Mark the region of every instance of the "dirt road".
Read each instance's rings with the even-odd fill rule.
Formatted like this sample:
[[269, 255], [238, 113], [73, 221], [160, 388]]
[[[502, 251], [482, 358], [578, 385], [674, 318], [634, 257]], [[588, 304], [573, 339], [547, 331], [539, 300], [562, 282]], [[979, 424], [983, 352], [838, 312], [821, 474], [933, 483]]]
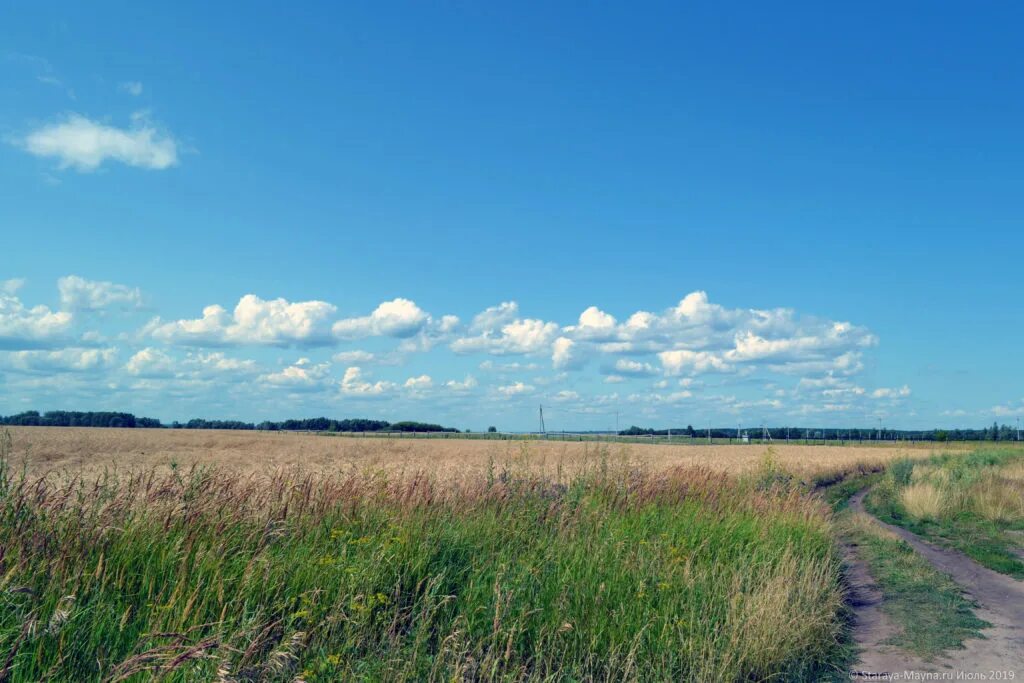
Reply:
[[953, 676], [931, 680], [1021, 680], [1024, 675], [1024, 583], [981, 566], [959, 552], [934, 546], [902, 528], [887, 524], [868, 514], [862, 502], [867, 491], [862, 491], [851, 499], [850, 506], [854, 511], [867, 514], [878, 524], [901, 538], [939, 570], [950, 575], [979, 606], [975, 611], [978, 617], [993, 625], [983, 631], [983, 637], [965, 641], [965, 650], [951, 652], [947, 657], [930, 662], [924, 662], [885, 645], [884, 641], [891, 636], [894, 628], [880, 608], [881, 595], [864, 566], [854, 559], [850, 560], [856, 615], [855, 640], [862, 649], [861, 659], [853, 669], [863, 679], [878, 678], [878, 674], [893, 674], [892, 680], [914, 680], [913, 673], [940, 673]]

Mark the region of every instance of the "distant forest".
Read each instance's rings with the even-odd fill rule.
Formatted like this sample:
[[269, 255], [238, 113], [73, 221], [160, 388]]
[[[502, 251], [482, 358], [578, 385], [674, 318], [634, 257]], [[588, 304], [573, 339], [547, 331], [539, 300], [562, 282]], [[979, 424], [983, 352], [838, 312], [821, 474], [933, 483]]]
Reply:
[[435, 424], [407, 421], [391, 423], [383, 420], [357, 419], [329, 419], [324, 417], [301, 419], [290, 419], [278, 422], [266, 421], [255, 423], [232, 420], [209, 420], [196, 418], [183, 423], [176, 421], [164, 425], [159, 419], [136, 416], [130, 413], [110, 412], [49, 411], [41, 414], [37, 411], [27, 411], [19, 414], [0, 417], [0, 425], [21, 426], [66, 426], [123, 428], [219, 429], [238, 430], [354, 432], [456, 432], [460, 430]]
[[644, 428], [633, 426], [617, 433], [622, 436], [689, 436], [695, 438], [740, 439], [745, 432], [753, 441], [762, 439], [765, 431], [773, 441], [799, 440], [862, 441], [879, 440], [944, 441], [1013, 441], [1018, 439], [1017, 429], [1010, 425], [993, 423], [991, 427], [979, 429], [956, 429], [902, 430], [881, 428], [856, 428], [756, 427], [735, 429], [707, 428], [696, 429], [692, 426], [667, 429]]
[[[359, 432], [436, 432], [459, 433], [459, 429], [436, 424], [407, 421], [393, 422], [358, 418], [337, 420], [324, 417], [253, 423], [234, 420], [211, 420], [196, 418], [183, 423], [176, 421], [166, 425], [156, 418], [140, 417], [125, 412], [27, 411], [18, 414], [0, 417], [0, 426], [63, 426], [129, 428], [211, 429], [276, 431]], [[1019, 437], [1015, 426], [993, 423], [991, 427], [979, 429], [898, 430], [882, 428], [810, 428], [806, 427], [736, 428], [695, 428], [690, 425], [685, 427], [658, 429], [632, 426], [617, 433], [622, 437], [664, 436], [723, 439], [740, 439], [745, 432], [752, 440], [760, 440], [765, 430], [773, 441], [799, 440], [862, 441], [880, 440], [949, 441], [1014, 441]]]

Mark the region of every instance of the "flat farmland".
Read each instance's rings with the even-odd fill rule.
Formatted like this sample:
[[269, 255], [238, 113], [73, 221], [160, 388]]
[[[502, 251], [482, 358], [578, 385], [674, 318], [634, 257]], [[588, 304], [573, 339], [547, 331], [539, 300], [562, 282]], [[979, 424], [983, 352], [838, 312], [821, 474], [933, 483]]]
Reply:
[[[202, 466], [217, 466], [248, 474], [269, 473], [286, 467], [345, 474], [386, 473], [393, 476], [424, 474], [444, 480], [473, 478], [500, 471], [547, 476], [572, 476], [609, 461], [654, 472], [695, 465], [733, 474], [754, 470], [764, 464], [768, 447], [761, 445], [685, 445], [469, 439], [355, 438], [296, 433], [206, 430], [57, 428], [46, 427], [11, 427], [13, 465], [26, 466], [30, 476], [65, 472], [88, 476], [113, 468], [118, 470]], [[925, 458], [935, 451], [927, 447], [789, 445], [782, 443], [771, 446], [771, 457], [778, 466], [805, 477], [819, 477], [860, 467], [875, 468], [902, 457]]]

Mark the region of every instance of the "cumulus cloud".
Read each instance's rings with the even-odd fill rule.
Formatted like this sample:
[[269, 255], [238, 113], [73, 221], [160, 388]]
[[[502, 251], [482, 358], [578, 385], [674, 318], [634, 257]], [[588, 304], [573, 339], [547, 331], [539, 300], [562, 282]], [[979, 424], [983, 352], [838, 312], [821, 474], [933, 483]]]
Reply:
[[614, 374], [637, 377], [649, 377], [658, 373], [658, 369], [649, 363], [623, 358], [619, 358], [614, 365]]
[[591, 306], [583, 311], [579, 316], [577, 325], [565, 328], [566, 333], [571, 334], [580, 339], [595, 340], [609, 340], [616, 336], [617, 321], [613, 316], [601, 310], [595, 306]]
[[702, 373], [712, 371], [727, 372], [733, 369], [720, 355], [709, 351], [695, 351], [683, 349], [668, 351], [662, 351], [658, 356], [667, 375], [677, 375], [686, 372]]
[[[388, 336], [400, 338], [411, 337], [421, 330], [431, 317], [409, 299], [397, 298], [396, 299], [382, 303], [368, 316], [340, 320], [334, 323], [332, 330], [335, 336], [341, 339], [360, 339], [372, 336]], [[457, 318], [453, 321], [447, 316], [442, 322], [443, 326], [457, 324]]]
[[64, 310], [79, 311], [95, 311], [112, 307], [126, 309], [142, 307], [142, 294], [140, 289], [105, 281], [91, 281], [76, 275], [69, 275], [58, 279], [57, 283], [60, 296], [61, 306]]
[[336, 310], [335, 306], [322, 301], [289, 302], [282, 298], [265, 301], [252, 293], [241, 297], [232, 314], [219, 305], [206, 306], [200, 319], [164, 322], [157, 318], [144, 328], [144, 333], [155, 339], [173, 344], [200, 346], [235, 345], [313, 346], [332, 343], [329, 322]]
[[416, 377], [410, 377], [404, 382], [403, 386], [410, 396], [417, 397], [423, 397], [434, 386], [432, 378], [428, 375], [424, 374]]
[[482, 352], [494, 355], [515, 354], [533, 354], [550, 351], [552, 343], [559, 333], [560, 328], [556, 323], [533, 319], [518, 318], [518, 304], [514, 302], [505, 302], [497, 306], [489, 308], [474, 317], [469, 329], [469, 335], [454, 340], [450, 346], [455, 353], [464, 354]]
[[151, 347], [147, 347], [140, 350], [131, 356], [125, 366], [125, 370], [132, 375], [143, 377], [169, 377], [175, 375], [177, 363], [163, 350]]
[[259, 380], [267, 385], [286, 388], [293, 391], [312, 390], [323, 388], [328, 377], [330, 367], [330, 363], [313, 363], [309, 358], [301, 358], [293, 364], [277, 372], [260, 375]]
[[355, 397], [376, 398], [384, 397], [394, 392], [397, 386], [393, 383], [386, 381], [369, 382], [364, 377], [362, 370], [357, 365], [347, 368], [340, 383], [340, 390], [343, 395]]
[[56, 158], [61, 169], [70, 168], [83, 172], [93, 171], [108, 160], [117, 161], [129, 166], [147, 169], [160, 170], [176, 165], [178, 161], [178, 147], [176, 141], [168, 134], [160, 131], [142, 114], [134, 115], [128, 128], [120, 128], [93, 121], [79, 114], [71, 114], [56, 122], [43, 126], [29, 133], [21, 142], [21, 146], [30, 153], [38, 157]]
[[1015, 417], [1024, 416], [1024, 401], [1015, 404], [1011, 403], [1002, 405], [993, 406], [991, 410], [992, 415], [999, 417]]
[[501, 394], [508, 397], [531, 394], [535, 391], [535, 387], [531, 385], [520, 382], [516, 382], [511, 384], [497, 387], [497, 391]]
[[65, 311], [54, 311], [43, 305], [27, 308], [15, 294], [23, 282], [19, 280], [6, 280], [0, 292], [0, 349], [15, 350], [23, 350], [46, 347], [56, 345], [64, 338], [72, 323], [72, 314]]
[[557, 402], [572, 402], [580, 400], [581, 398], [580, 394], [573, 390], [560, 390], [551, 397], [551, 400]]
[[102, 370], [112, 367], [116, 362], [117, 348], [66, 348], [52, 351], [40, 350], [27, 350], [11, 352], [3, 355], [4, 365], [10, 370], [28, 373], [85, 372]]
[[0, 281], [0, 294], [14, 295], [18, 291], [25, 285], [26, 281], [24, 278], [14, 278]]
[[471, 375], [467, 375], [464, 380], [460, 381], [456, 380], [449, 380], [445, 382], [445, 386], [449, 391], [457, 393], [463, 393], [470, 392], [478, 386], [478, 381]]
[[871, 394], [872, 398], [901, 398], [909, 396], [911, 393], [911, 388], [907, 385], [903, 385], [902, 387], [896, 388], [879, 388], [874, 390]]
[[579, 363], [580, 359], [572, 352], [577, 343], [568, 337], [558, 337], [552, 344], [552, 364], [555, 369], [568, 369], [576, 367]]
[[210, 379], [219, 376], [241, 376], [257, 374], [259, 368], [255, 361], [248, 359], [239, 359], [226, 356], [223, 352], [201, 353], [189, 353], [182, 358], [174, 358], [163, 349], [151, 347], [146, 347], [133, 354], [125, 364], [124, 369], [128, 374], [139, 377], [152, 379], [173, 377], [200, 380]]
[[[799, 316], [791, 309], [730, 309], [710, 301], [705, 291], [694, 291], [682, 298], [677, 305], [658, 313], [639, 310], [620, 323], [612, 315], [592, 305], [582, 312], [576, 324], [564, 328], [561, 335], [576, 342], [574, 353], [578, 356], [592, 351], [608, 355], [657, 355], [666, 374], [716, 372], [735, 372], [746, 374], [758, 368], [785, 374], [799, 374], [845, 371], [851, 374], [860, 370], [860, 352], [878, 341], [867, 329], [847, 323]], [[626, 369], [616, 374], [630, 374]]]

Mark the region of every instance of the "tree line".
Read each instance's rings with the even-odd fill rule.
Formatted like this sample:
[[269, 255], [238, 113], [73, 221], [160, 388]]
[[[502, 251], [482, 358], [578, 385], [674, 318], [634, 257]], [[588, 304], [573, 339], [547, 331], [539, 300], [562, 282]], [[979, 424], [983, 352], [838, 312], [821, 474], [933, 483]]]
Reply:
[[844, 440], [851, 441], [890, 440], [933, 441], [1015, 441], [1018, 437], [1016, 426], [994, 423], [991, 427], [978, 429], [947, 429], [911, 430], [880, 428], [818, 428], [796, 427], [705, 428], [695, 429], [691, 424], [685, 427], [658, 429], [632, 426], [617, 433], [622, 436], [687, 436], [695, 438], [740, 439], [746, 434], [753, 439], [762, 439], [766, 431], [771, 439], [776, 441], [795, 440]]
[[183, 422], [176, 421], [165, 425], [159, 419], [136, 416], [126, 412], [108, 412], [50, 411], [43, 413], [32, 410], [8, 416], [0, 416], [0, 425], [19, 426], [101, 427], [110, 428], [224, 429], [231, 430], [290, 431], [359, 432], [459, 432], [456, 428], [445, 427], [438, 424], [409, 421], [390, 422], [381, 420], [363, 419], [329, 419], [325, 417], [276, 421], [265, 421], [257, 423], [234, 420], [211, 420], [196, 418]]
[[158, 428], [162, 426], [160, 420], [146, 417], [137, 417], [131, 413], [119, 412], [109, 412], [49, 411], [42, 414], [38, 411], [31, 410], [8, 416], [0, 416], [0, 425], [21, 426], [101, 427], [114, 428]]

